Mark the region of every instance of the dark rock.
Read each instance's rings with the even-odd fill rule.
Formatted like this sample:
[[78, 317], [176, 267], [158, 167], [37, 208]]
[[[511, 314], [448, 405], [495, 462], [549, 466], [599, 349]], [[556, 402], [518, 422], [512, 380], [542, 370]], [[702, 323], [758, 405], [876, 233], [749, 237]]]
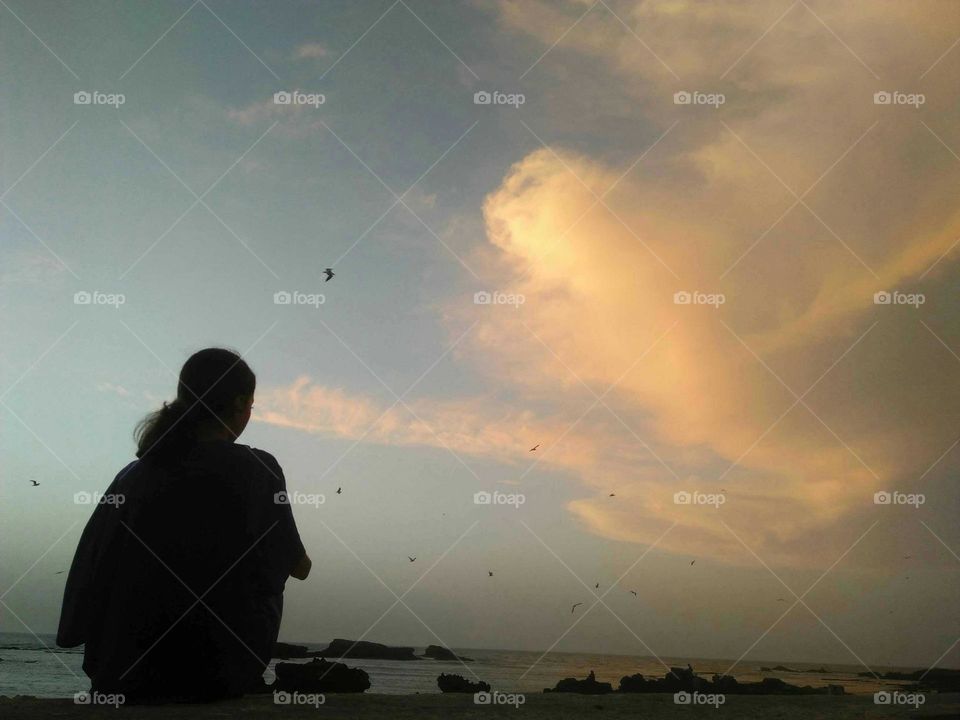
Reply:
[[467, 693], [490, 692], [490, 685], [482, 681], [476, 683], [466, 680], [461, 675], [445, 674], [440, 674], [437, 679], [437, 684], [442, 693]]
[[471, 658], [456, 655], [452, 651], [445, 647], [436, 645], [429, 645], [422, 656], [441, 661], [449, 661], [472, 662]]
[[334, 639], [326, 649], [309, 654], [316, 657], [324, 657], [363, 659], [406, 660], [418, 660], [419, 656], [415, 656], [413, 647], [390, 647], [382, 644], [364, 641], [355, 642], [343, 639]]
[[277, 691], [311, 693], [361, 693], [370, 687], [369, 675], [361, 668], [350, 668], [341, 663], [331, 662], [315, 657], [310, 663], [277, 663], [275, 667], [276, 681], [273, 689]]
[[558, 682], [554, 689], [548, 688], [544, 690], [545, 693], [556, 692], [562, 692], [584, 694], [606, 694], [614, 691], [610, 683], [603, 683], [596, 681], [595, 674], [592, 670], [586, 679], [580, 680], [573, 678], [567, 678]]
[[272, 657], [276, 659], [286, 659], [305, 658], [309, 657], [308, 648], [304, 646], [297, 645], [280, 642], [275, 642]]
[[[878, 675], [881, 679], [902, 681], [910, 683], [911, 687], [922, 690], [932, 690], [938, 692], [960, 692], [960, 669], [933, 668], [929, 670], [919, 670], [912, 672], [889, 672]], [[874, 677], [873, 673], [867, 672], [857, 674], [862, 677]]]
[[697, 676], [689, 665], [687, 669], [673, 668], [661, 678], [645, 678], [640, 674], [622, 677], [618, 691], [625, 693], [674, 693], [684, 691], [688, 692], [759, 695], [774, 694], [820, 694], [841, 695], [845, 692], [841, 685], [831, 685], [821, 688], [793, 686], [778, 678], [764, 678], [760, 683], [740, 683], [734, 677], [726, 675], [713, 675], [711, 680]]

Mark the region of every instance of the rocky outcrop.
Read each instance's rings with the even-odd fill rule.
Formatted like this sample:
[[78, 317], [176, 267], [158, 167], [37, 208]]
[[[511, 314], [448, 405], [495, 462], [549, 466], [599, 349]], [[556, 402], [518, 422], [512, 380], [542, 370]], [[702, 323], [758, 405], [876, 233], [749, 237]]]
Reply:
[[[919, 670], [912, 672], [888, 672], [879, 675], [879, 679], [901, 681], [909, 684], [917, 689], [932, 690], [939, 692], [960, 692], [960, 670], [956, 669], [935, 668], [927, 670]], [[861, 672], [858, 676], [874, 678], [873, 673]]]
[[828, 674], [832, 672], [824, 667], [803, 670], [786, 667], [782, 665], [778, 665], [771, 668], [767, 667], [761, 667], [760, 672], [778, 672], [801, 673]]
[[315, 657], [310, 663], [277, 663], [275, 667], [276, 681], [273, 687], [274, 691], [309, 693], [361, 693], [370, 687], [369, 675], [361, 668], [351, 668], [341, 663], [331, 662]]
[[819, 688], [791, 685], [778, 678], [765, 678], [760, 682], [739, 683], [734, 677], [727, 675], [714, 675], [708, 680], [697, 675], [689, 665], [688, 668], [673, 668], [661, 678], [645, 678], [640, 674], [622, 677], [620, 681], [619, 692], [628, 693], [665, 693], [690, 692], [728, 694], [763, 695], [808, 695], [817, 694], [844, 695], [844, 688], [840, 685], [831, 685]]
[[435, 660], [444, 661], [474, 662], [470, 657], [458, 656], [446, 647], [435, 645], [429, 645], [426, 649], [422, 657], [430, 658]]
[[343, 639], [335, 639], [323, 650], [311, 653], [312, 656], [323, 657], [361, 659], [408, 660], [419, 660], [412, 647], [390, 647], [382, 644], [364, 641], [357, 642]]
[[437, 684], [442, 693], [467, 693], [490, 692], [490, 686], [488, 683], [481, 681], [475, 683], [464, 679], [461, 675], [445, 674], [440, 674], [437, 679]]
[[275, 642], [272, 657], [276, 659], [291, 659], [306, 658], [312, 656], [307, 647], [303, 646], [279, 642]]
[[612, 684], [608, 683], [604, 683], [596, 681], [594, 672], [592, 670], [586, 679], [580, 680], [573, 678], [567, 678], [558, 682], [554, 689], [548, 688], [544, 690], [545, 693], [558, 692], [585, 694], [605, 694], [613, 692]]

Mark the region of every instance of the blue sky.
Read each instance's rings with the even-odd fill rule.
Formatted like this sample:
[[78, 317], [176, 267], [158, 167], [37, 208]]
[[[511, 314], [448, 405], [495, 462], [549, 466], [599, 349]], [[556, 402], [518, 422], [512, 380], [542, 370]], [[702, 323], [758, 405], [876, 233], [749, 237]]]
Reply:
[[[259, 376], [255, 417], [240, 441], [274, 453], [294, 490], [327, 495], [324, 506], [294, 509], [315, 567], [308, 583], [290, 582], [282, 636], [293, 641], [361, 636], [394, 643], [537, 649], [582, 650], [667, 656], [753, 657], [872, 664], [956, 665], [957, 620], [943, 610], [957, 601], [956, 452], [958, 352], [955, 183], [959, 172], [957, 8], [931, 1], [914, 12], [879, 2], [863, 17], [825, 4], [700, 6], [683, 2], [503, 2], [9, 3], [0, 10], [0, 58], [8, 71], [0, 120], [0, 327], [2, 588], [10, 588], [0, 630], [49, 632], [56, 626], [63, 576], [90, 508], [73, 502], [74, 492], [102, 490], [132, 456], [135, 421], [173, 395], [178, 367], [196, 348], [222, 344], [241, 351]], [[572, 630], [568, 607], [625, 574], [620, 584]], [[678, 489], [725, 495], [722, 508], [682, 508], [672, 500]], [[877, 507], [871, 498], [881, 491], [924, 494], [922, 507]], [[475, 506], [475, 491], [523, 493], [521, 508]], [[475, 91], [523, 93], [520, 107], [474, 104]], [[277, 291], [325, 294], [320, 307], [274, 304]], [[319, 107], [274, 104], [280, 90], [324, 94]], [[723, 93], [718, 107], [675, 104], [674, 92]], [[121, 106], [74, 104], [77, 91], [124, 94]], [[475, 305], [476, 291], [521, 294], [523, 305]], [[82, 291], [122, 294], [122, 306], [74, 304]], [[676, 291], [724, 296], [721, 306], [675, 304]], [[923, 105], [874, 103], [877, 91], [924, 95]], [[924, 296], [922, 305], [874, 303], [878, 290]], [[405, 602], [370, 626], [395, 600], [378, 578], [400, 594], [416, 582]], [[783, 603], [817, 582], [809, 596], [782, 617]]]

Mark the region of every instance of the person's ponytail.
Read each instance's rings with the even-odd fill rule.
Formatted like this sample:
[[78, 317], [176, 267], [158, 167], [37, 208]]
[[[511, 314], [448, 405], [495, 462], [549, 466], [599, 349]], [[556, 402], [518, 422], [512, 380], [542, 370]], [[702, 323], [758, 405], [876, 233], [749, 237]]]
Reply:
[[176, 399], [148, 415], [138, 423], [134, 433], [138, 458], [166, 462], [181, 458], [197, 443], [197, 434], [200, 424], [209, 421], [220, 422], [233, 411], [233, 403], [238, 396], [253, 396], [256, 382], [255, 375], [240, 355], [230, 350], [218, 348], [207, 348], [196, 353], [187, 360], [180, 372]]

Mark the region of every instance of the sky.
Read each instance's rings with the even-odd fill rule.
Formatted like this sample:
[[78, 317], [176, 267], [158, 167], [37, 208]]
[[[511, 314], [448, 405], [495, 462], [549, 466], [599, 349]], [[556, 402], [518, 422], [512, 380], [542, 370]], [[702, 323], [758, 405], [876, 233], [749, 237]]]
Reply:
[[957, 311], [960, 154], [960, 6], [948, 1], [846, 3], [655, 0], [268, 2], [4, 2], [0, 6], [0, 61], [5, 69], [0, 123], [0, 631], [45, 633], [56, 629], [66, 570], [91, 509], [74, 495], [101, 492], [132, 456], [135, 422], [175, 394], [177, 371], [191, 352], [215, 344], [241, 352], [259, 377], [253, 417], [240, 442], [272, 452], [284, 469], [301, 535], [315, 565], [307, 582], [288, 581], [282, 640], [361, 638], [394, 644], [844, 663], [862, 667], [960, 665], [960, 533], [957, 529], [960, 399], [960, 315]]

